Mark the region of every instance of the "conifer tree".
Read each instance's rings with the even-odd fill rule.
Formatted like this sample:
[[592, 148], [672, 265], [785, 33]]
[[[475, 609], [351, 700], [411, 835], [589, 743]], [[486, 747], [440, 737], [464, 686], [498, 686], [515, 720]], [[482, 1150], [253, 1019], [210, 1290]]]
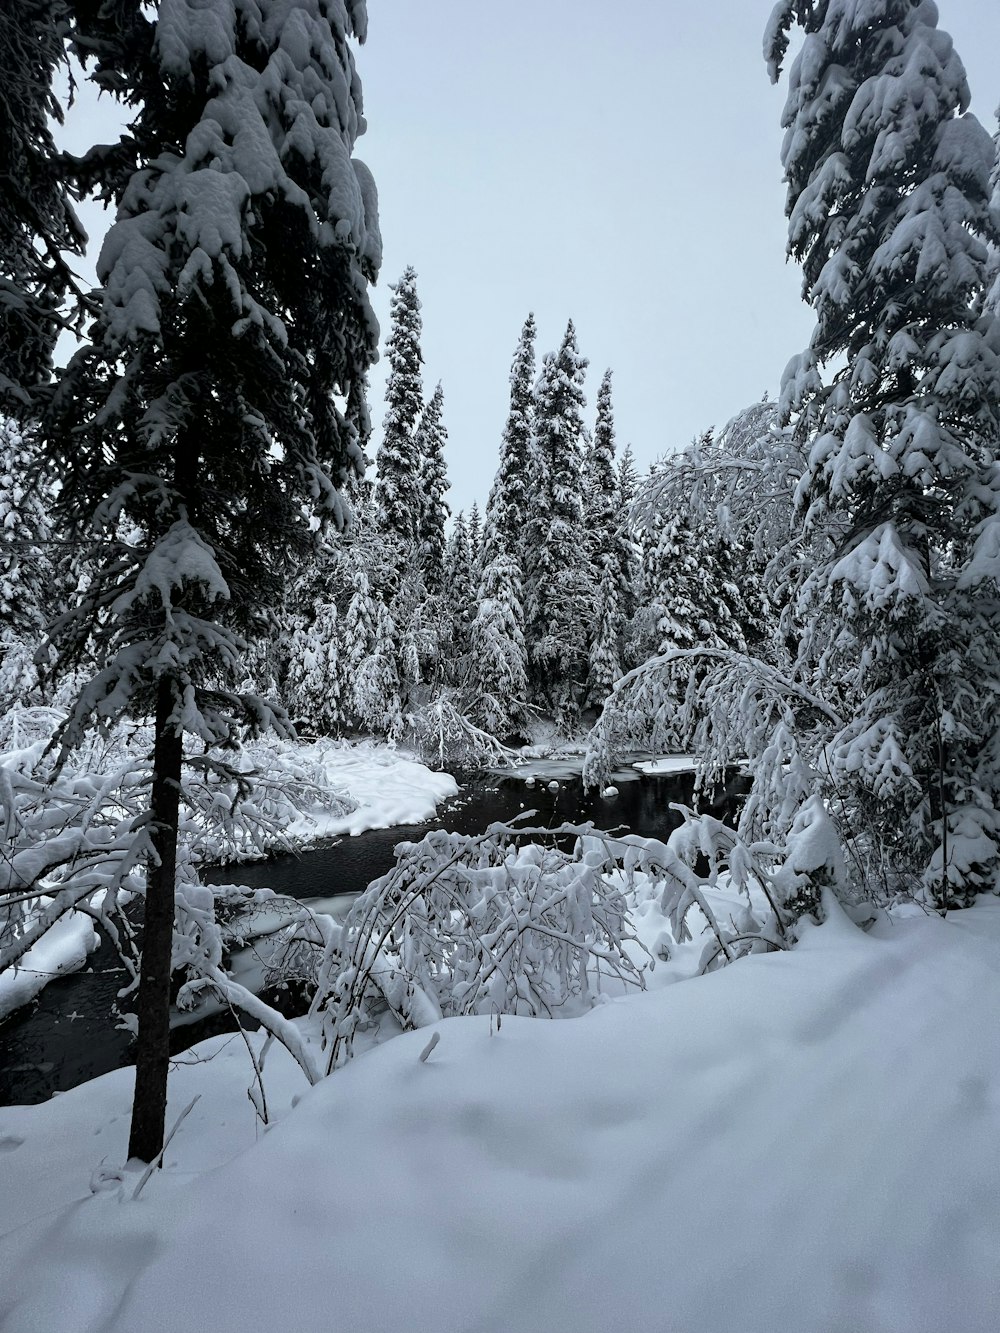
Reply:
[[487, 565], [479, 585], [475, 615], [470, 631], [471, 652], [468, 684], [473, 697], [472, 714], [474, 720], [493, 735], [507, 737], [523, 723], [527, 690], [527, 660], [523, 631], [518, 566], [513, 556], [501, 553]]
[[620, 501], [624, 509], [630, 506], [636, 497], [638, 486], [638, 481], [634, 458], [634, 454], [631, 444], [626, 444], [619, 463], [617, 479]]
[[[185, 733], [207, 752], [250, 727], [282, 722], [267, 705], [230, 687], [243, 673], [246, 639], [271, 629], [291, 568], [316, 544], [309, 513], [341, 525], [350, 517], [336, 483], [363, 464], [363, 442], [337, 403], [351, 402], [375, 354], [376, 324], [365, 290], [381, 260], [374, 184], [351, 153], [364, 122], [350, 39], [366, 35], [361, 0], [242, 0], [206, 13], [175, 0], [161, 0], [148, 77], [133, 132], [141, 163], [126, 185], [98, 263], [102, 303], [92, 343], [76, 353], [62, 377], [44, 426], [48, 461], [60, 477], [59, 514], [71, 536], [93, 543], [95, 574], [80, 603], [57, 622], [53, 634], [65, 664], [80, 659], [93, 641], [103, 664], [78, 696], [62, 735], [64, 751], [81, 740], [91, 722], [109, 723], [128, 711], [156, 714], [150, 818], [136, 836], [149, 839], [143, 951], [138, 999], [139, 1045], [130, 1153], [152, 1162], [163, 1142], [177, 837]], [[122, 537], [123, 517], [136, 537]]]
[[584, 506], [591, 565], [593, 611], [588, 658], [587, 697], [592, 705], [600, 707], [621, 670], [621, 644], [623, 617], [621, 604], [622, 550], [620, 535], [622, 509], [615, 466], [615, 441], [611, 386], [612, 371], [607, 370], [602, 379], [597, 399], [597, 413], [593, 437], [588, 441], [584, 470]]
[[417, 432], [417, 452], [420, 464], [420, 563], [426, 592], [432, 596], [440, 595], [443, 586], [446, 539], [445, 527], [450, 511], [444, 497], [448, 489], [444, 450], [447, 434], [442, 418], [443, 406], [443, 388], [439, 382], [423, 412]]
[[529, 314], [522, 328], [510, 371], [510, 404], [501, 444], [499, 464], [487, 505], [482, 538], [484, 567], [503, 553], [516, 557], [523, 580], [524, 556], [522, 547], [533, 501], [530, 492], [531, 449], [534, 425], [535, 340], [536, 328], [533, 315]]
[[[54, 88], [56, 73], [66, 62], [65, 35], [69, 6], [62, 0], [23, 0], [0, 7], [0, 179], [4, 183], [0, 214], [0, 412], [22, 416], [32, 407], [34, 391], [49, 378], [55, 342], [61, 327], [80, 328], [85, 312], [84, 302], [63, 252], [81, 254], [87, 238], [70, 202], [66, 168], [53, 142], [51, 122], [62, 122], [63, 110]], [[74, 298], [68, 310], [63, 307], [69, 294]]]
[[[798, 497], [807, 528], [827, 534], [826, 559], [808, 586], [817, 618], [812, 651], [848, 702], [850, 720], [824, 749], [841, 808], [855, 827], [879, 833], [871, 855], [919, 879], [941, 907], [966, 902], [977, 887], [994, 884], [1000, 863], [1000, 787], [995, 720], [1000, 701], [1000, 633], [996, 597], [1000, 524], [996, 462], [1000, 432], [996, 325], [975, 315], [985, 282], [987, 242], [997, 240], [990, 206], [991, 135], [965, 110], [970, 99], [964, 69], [930, 2], [841, 0], [837, 5], [785, 0], [775, 8], [765, 41], [772, 79], [778, 79], [793, 24], [806, 34], [789, 79], [783, 164], [788, 185], [789, 253], [803, 264], [804, 295], [817, 316], [809, 349], [790, 364], [782, 389], [781, 410], [815, 435]], [[832, 360], [835, 368], [826, 383], [820, 372]]]
[[421, 463], [417, 435], [423, 408], [420, 342], [422, 323], [414, 268], [408, 267], [393, 288], [390, 312], [392, 328], [385, 348], [389, 369], [385, 395], [386, 409], [383, 426], [383, 437], [376, 457], [377, 479], [376, 496], [378, 528], [387, 543], [387, 552], [392, 565], [394, 587], [413, 556], [419, 539], [422, 508], [421, 485]]
[[473, 598], [475, 591], [467, 527], [463, 511], [459, 511], [455, 518], [452, 531], [447, 544], [445, 559], [445, 588], [450, 634], [448, 649], [450, 683], [461, 684], [464, 680], [470, 643], [470, 629], [474, 613]]
[[474, 574], [478, 570], [481, 558], [482, 538], [482, 522], [477, 502], [474, 501], [470, 511], [468, 523], [468, 535], [470, 562], [471, 567]]
[[338, 648], [339, 630], [337, 603], [324, 595], [307, 610], [295, 615], [284, 645], [287, 663], [283, 683], [282, 700], [297, 728], [303, 728], [320, 735], [335, 735], [341, 721], [341, 679]]
[[586, 623], [589, 586], [583, 526], [581, 442], [585, 401], [583, 383], [587, 361], [579, 353], [574, 326], [570, 320], [558, 353], [546, 355], [535, 391], [536, 430], [531, 453], [533, 508], [526, 526], [525, 621], [533, 683], [539, 698], [552, 708], [561, 725], [570, 725], [577, 716], [586, 673]]

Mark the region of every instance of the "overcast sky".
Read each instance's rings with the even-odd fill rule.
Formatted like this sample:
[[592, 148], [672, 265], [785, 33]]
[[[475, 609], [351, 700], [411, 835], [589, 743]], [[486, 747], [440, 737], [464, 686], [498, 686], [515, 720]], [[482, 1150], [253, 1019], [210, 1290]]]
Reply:
[[[389, 284], [413, 263], [423, 304], [425, 393], [443, 380], [453, 511], [487, 499], [507, 408], [509, 363], [524, 317], [533, 310], [539, 326], [539, 353], [557, 346], [570, 316], [590, 365], [587, 387], [591, 413], [601, 373], [611, 366], [619, 449], [630, 440], [642, 467], [777, 387], [786, 361], [808, 341], [812, 320], [801, 300], [798, 268], [785, 264], [784, 192], [779, 161], [784, 86], [769, 85], [760, 42], [772, 0], [619, 0], [535, 0], [517, 5], [468, 0], [369, 0], [369, 39], [357, 53], [369, 129], [356, 148], [374, 173], [379, 193], [385, 264], [373, 297], [384, 335], [388, 332]], [[995, 0], [940, 0], [941, 26], [951, 33], [969, 72], [974, 111], [993, 131], [1000, 92], [1000, 7]], [[384, 362], [372, 376], [373, 453], [381, 433]], [[82, 102], [84, 123], [73, 126], [73, 141], [82, 146], [110, 130], [95, 131], [93, 108]]]
[[[371, 166], [379, 188], [385, 259], [375, 305], [385, 333], [391, 282], [412, 262], [423, 305], [425, 386], [444, 381], [453, 509], [487, 499], [506, 411], [510, 360], [524, 316], [532, 309], [539, 324], [539, 352], [557, 347], [569, 316], [576, 324], [581, 350], [590, 360], [587, 388], [591, 411], [602, 370], [612, 367], [619, 448], [630, 440], [642, 466], [777, 387], [784, 365], [808, 340], [812, 320], [800, 297], [799, 270], [785, 263], [784, 191], [779, 160], [784, 87], [769, 84], [760, 44], [772, 0], [620, 0], [542, 0], [516, 5], [459, 0], [369, 0], [369, 39], [357, 54], [370, 130], [355, 150]], [[967, 65], [976, 112], [992, 131], [1000, 90], [1000, 7], [995, 0], [940, 0], [941, 21]], [[375, 441], [381, 433], [383, 364], [373, 374]]]

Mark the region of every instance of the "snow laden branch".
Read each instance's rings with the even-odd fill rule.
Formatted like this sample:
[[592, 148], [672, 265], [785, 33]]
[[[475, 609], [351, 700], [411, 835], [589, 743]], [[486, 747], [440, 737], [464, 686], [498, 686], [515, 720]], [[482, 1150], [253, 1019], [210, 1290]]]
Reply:
[[[643, 986], [654, 960], [635, 932], [631, 912], [636, 904], [654, 899], [677, 944], [705, 933], [701, 970], [723, 965], [753, 952], [788, 947], [793, 916], [785, 905], [795, 893], [840, 881], [837, 841], [821, 804], [812, 806], [781, 852], [770, 843], [749, 844], [717, 819], [692, 815], [666, 841], [600, 832], [589, 824], [544, 828], [497, 824], [475, 837], [435, 830], [418, 843], [399, 845], [396, 866], [358, 899], [342, 928], [328, 927], [324, 946], [314, 948], [316, 989], [311, 1012], [320, 1017], [328, 1073], [351, 1058], [357, 1034], [417, 1029], [455, 1015], [570, 1017], [582, 1013], [606, 994]], [[301, 925], [289, 929], [288, 940], [305, 940]]]
[[[54, 709], [26, 710], [20, 724], [30, 744], [0, 757], [0, 824], [4, 838], [0, 861], [0, 976], [34, 969], [31, 953], [60, 922], [75, 915], [79, 926], [86, 917], [107, 936], [127, 969], [123, 998], [136, 985], [139, 949], [130, 903], [143, 896], [152, 852], [149, 834], [148, 796], [151, 779], [152, 732], [148, 726], [117, 727], [108, 738], [93, 737], [54, 773], [48, 740], [65, 715]], [[189, 755], [185, 770], [182, 800], [180, 874], [190, 885], [197, 882], [196, 863], [242, 859], [295, 849], [288, 826], [305, 824], [320, 811], [347, 812], [351, 803], [325, 781], [322, 758], [306, 763], [277, 739], [260, 739], [231, 754], [225, 762], [208, 755]], [[8, 986], [14, 1004], [31, 999], [47, 978], [40, 972], [33, 984]], [[221, 919], [243, 913], [245, 904], [219, 903]], [[234, 940], [235, 925], [220, 934], [220, 949]], [[175, 950], [174, 968], [186, 966]]]
[[[588, 825], [532, 828], [495, 824], [476, 837], [434, 830], [417, 844], [400, 844], [396, 867], [359, 897], [344, 925], [341, 940], [331, 936], [319, 962], [313, 1012], [321, 1014], [328, 1071], [350, 1058], [356, 1032], [374, 1025], [380, 1012], [388, 1011], [403, 1029], [418, 1028], [445, 1017], [470, 1014], [571, 1016], [588, 1008], [607, 983], [643, 987], [643, 967], [632, 955], [644, 952], [629, 925], [626, 896], [609, 878], [616, 867], [611, 841]], [[572, 850], [564, 852], [555, 841], [574, 839]]]

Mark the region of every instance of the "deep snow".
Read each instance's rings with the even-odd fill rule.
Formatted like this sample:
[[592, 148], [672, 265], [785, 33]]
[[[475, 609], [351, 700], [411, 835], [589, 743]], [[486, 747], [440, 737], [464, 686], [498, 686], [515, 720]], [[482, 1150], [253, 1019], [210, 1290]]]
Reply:
[[580, 1333], [649, 1329], [706, 1333], [994, 1333], [1000, 1322], [1000, 901], [988, 899], [943, 921], [910, 908], [862, 933], [837, 908], [790, 953], [751, 957], [717, 973], [604, 1004], [575, 1021], [456, 1019], [437, 1024], [440, 1042], [426, 1061], [427, 1030], [390, 1040], [310, 1090], [280, 1049], [264, 1067], [269, 1107], [281, 1122], [259, 1134], [246, 1093], [251, 1068], [239, 1035], [213, 1039], [178, 1059], [167, 1123], [201, 1092], [167, 1152], [167, 1167], [131, 1202], [137, 1174], [130, 1169], [122, 1198], [113, 1179], [126, 1147], [132, 1071], [120, 1070], [37, 1107], [0, 1109], [0, 1327], [7, 1333], [239, 1330]]

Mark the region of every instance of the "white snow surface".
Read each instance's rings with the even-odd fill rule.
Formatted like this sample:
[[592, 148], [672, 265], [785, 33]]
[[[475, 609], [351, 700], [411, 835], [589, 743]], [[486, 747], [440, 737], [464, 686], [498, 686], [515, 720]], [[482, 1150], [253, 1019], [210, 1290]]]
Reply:
[[638, 772], [648, 775], [683, 773], [695, 772], [697, 764], [693, 756], [682, 754], [671, 754], [636, 762], [633, 766]]
[[[75, 971], [84, 965], [90, 952], [97, 947], [99, 940], [92, 919], [82, 912], [72, 911], [55, 923], [46, 933], [23, 957], [17, 965], [0, 974], [0, 1020], [29, 1002], [54, 978]], [[51, 900], [47, 897], [40, 900], [39, 907], [44, 908]]]
[[[426, 822], [434, 816], [439, 803], [459, 793], [459, 787], [453, 775], [431, 770], [409, 753], [381, 743], [369, 742], [339, 744], [323, 741], [315, 744], [316, 756], [321, 759], [330, 786], [348, 796], [358, 807], [344, 816], [322, 811], [311, 812], [308, 819], [293, 824], [288, 831], [291, 837], [307, 837], [310, 841], [345, 835], [356, 836], [369, 830]], [[307, 755], [310, 746], [298, 747]]]
[[201, 1093], [137, 1202], [135, 1167], [115, 1176], [126, 1150], [132, 1071], [119, 1070], [38, 1107], [0, 1109], [0, 1325], [5, 1333], [133, 1333], [137, 1329], [238, 1331], [289, 1328], [301, 1333], [605, 1333], [611, 1329], [730, 1333], [994, 1333], [1000, 1314], [1000, 969], [1000, 901], [988, 899], [944, 921], [910, 910], [861, 933], [828, 899], [829, 919], [787, 953], [754, 956], [718, 973], [608, 1003], [570, 1021], [450, 1019], [434, 1026], [441, 1040], [422, 1063], [432, 1033], [423, 1030], [380, 1045], [309, 1091], [282, 1050], [270, 1053], [264, 1071], [273, 1128], [260, 1133], [245, 1092], [252, 1072], [240, 1037], [217, 1037], [180, 1058], [172, 1079], [168, 1124]]

